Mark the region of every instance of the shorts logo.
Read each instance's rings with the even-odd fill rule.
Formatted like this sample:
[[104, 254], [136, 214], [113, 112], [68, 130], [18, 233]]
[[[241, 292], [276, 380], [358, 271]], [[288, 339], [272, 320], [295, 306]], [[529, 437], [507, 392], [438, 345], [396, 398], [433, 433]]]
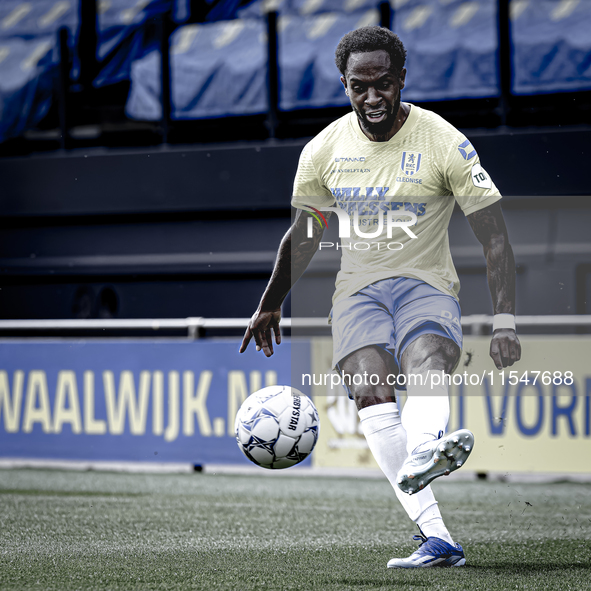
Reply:
[[408, 152], [404, 151], [402, 155], [401, 165], [401, 169], [406, 176], [411, 176], [418, 172], [421, 166], [421, 162], [422, 154], [417, 152]]
[[458, 146], [458, 150], [462, 156], [465, 160], [469, 160], [478, 154], [473, 147], [469, 140], [466, 140]]
[[441, 310], [440, 316], [442, 325], [448, 327], [457, 339], [461, 340], [461, 324], [459, 318], [453, 315], [450, 311], [446, 310]]

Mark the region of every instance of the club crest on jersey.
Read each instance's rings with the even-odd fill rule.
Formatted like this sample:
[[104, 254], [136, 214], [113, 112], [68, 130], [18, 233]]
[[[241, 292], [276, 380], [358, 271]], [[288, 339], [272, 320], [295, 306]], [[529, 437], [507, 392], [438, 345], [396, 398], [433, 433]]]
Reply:
[[404, 151], [402, 155], [401, 165], [401, 169], [406, 176], [411, 176], [418, 172], [420, 168], [421, 162], [422, 154], [417, 152], [408, 152]]

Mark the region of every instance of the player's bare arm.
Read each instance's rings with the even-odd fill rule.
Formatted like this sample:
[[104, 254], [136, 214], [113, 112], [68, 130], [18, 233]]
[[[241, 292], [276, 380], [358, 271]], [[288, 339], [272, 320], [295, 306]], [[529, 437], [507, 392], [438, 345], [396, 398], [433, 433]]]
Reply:
[[[515, 314], [515, 262], [500, 204], [496, 203], [467, 216], [469, 222], [475, 235], [483, 247], [487, 265], [487, 273], [488, 283], [492, 299], [494, 314]], [[521, 346], [515, 330], [505, 328], [495, 330], [491, 342], [490, 355], [498, 369], [511, 366], [521, 358]]]
[[273, 272], [257, 309], [253, 315], [246, 330], [240, 349], [241, 353], [245, 351], [251, 339], [255, 340], [257, 351], [262, 350], [267, 357], [273, 355], [273, 332], [276, 344], [280, 344], [281, 340], [279, 324], [281, 317], [281, 306], [293, 284], [299, 279], [306, 269], [319, 246], [324, 230], [316, 220], [312, 217], [312, 238], [307, 238], [307, 226], [310, 215], [302, 210], [297, 210], [294, 222], [282, 240], [278, 252]]

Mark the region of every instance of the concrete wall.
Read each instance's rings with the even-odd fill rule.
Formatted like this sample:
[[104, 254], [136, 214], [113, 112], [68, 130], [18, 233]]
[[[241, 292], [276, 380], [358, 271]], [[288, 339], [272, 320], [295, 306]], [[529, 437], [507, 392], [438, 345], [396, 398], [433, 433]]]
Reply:
[[[302, 141], [240, 146], [220, 146], [133, 152], [97, 151], [0, 160], [1, 195], [0, 202], [0, 318], [48, 318], [114, 316], [123, 317], [250, 316], [271, 270], [277, 245], [290, 223], [289, 197]], [[518, 311], [523, 314], [560, 314], [589, 311], [586, 295], [589, 286], [591, 207], [591, 185], [586, 172], [591, 130], [480, 134], [469, 134], [485, 166], [505, 196], [504, 208], [518, 265]], [[461, 300], [464, 314], [491, 312], [482, 252], [461, 212], [456, 212], [450, 224], [450, 242], [462, 284]], [[314, 314], [328, 313], [337, 261], [313, 262], [306, 278], [314, 295]]]

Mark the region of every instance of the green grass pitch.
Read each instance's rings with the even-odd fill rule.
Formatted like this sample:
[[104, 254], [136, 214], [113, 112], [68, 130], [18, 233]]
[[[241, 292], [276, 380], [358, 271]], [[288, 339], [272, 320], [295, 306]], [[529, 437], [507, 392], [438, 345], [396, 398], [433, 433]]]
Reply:
[[591, 583], [591, 484], [521, 484], [479, 481], [471, 482], [446, 481], [433, 483], [441, 508], [455, 539], [464, 545], [469, 565], [459, 569], [386, 570], [386, 562], [393, 556], [407, 556], [417, 547], [410, 537], [416, 533], [386, 480], [293, 476], [287, 471], [273, 477], [199, 474], [156, 475], [30, 470], [0, 470], [0, 590], [171, 589], [293, 590], [402, 589], [407, 590], [588, 589]]

